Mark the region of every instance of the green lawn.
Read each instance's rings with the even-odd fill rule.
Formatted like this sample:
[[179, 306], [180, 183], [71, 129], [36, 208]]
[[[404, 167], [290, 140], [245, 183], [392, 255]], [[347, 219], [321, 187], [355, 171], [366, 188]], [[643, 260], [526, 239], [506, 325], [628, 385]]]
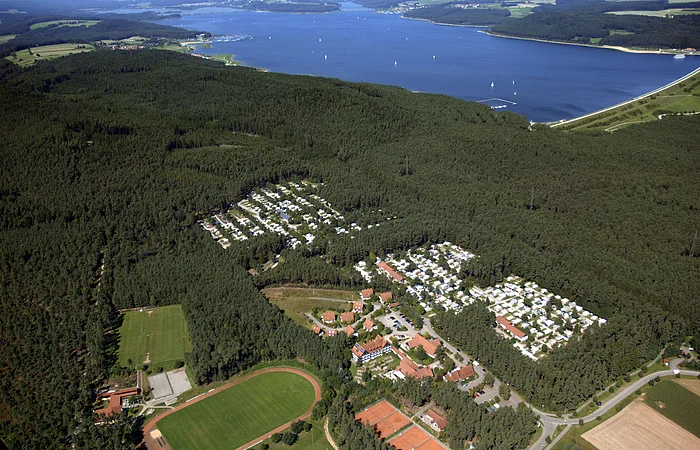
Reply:
[[128, 360], [131, 359], [134, 366], [143, 363], [148, 357], [152, 365], [161, 364], [179, 359], [183, 359], [185, 351], [189, 351], [190, 345], [185, 322], [180, 305], [173, 305], [152, 309], [149, 316], [149, 311], [130, 311], [126, 312], [120, 332], [119, 364], [124, 367], [128, 366]]
[[657, 384], [646, 392], [645, 403], [650, 406], [663, 415], [677, 424], [700, 438], [700, 397], [674, 381], [668, 380], [664, 380], [664, 382]]
[[282, 443], [274, 443], [269, 439], [263, 441], [269, 445], [270, 450], [291, 450], [289, 448], [303, 450], [328, 450], [332, 448], [325, 437], [324, 426], [324, 420], [316, 421], [306, 420], [312, 423], [313, 427], [312, 431], [308, 432], [303, 432], [299, 434], [299, 438], [292, 448]]
[[285, 372], [269, 372], [263, 373], [186, 408], [161, 420], [157, 426], [173, 450], [208, 449], [218, 449], [225, 450], [234, 449], [252, 440], [301, 415], [312, 405], [314, 398], [314, 390], [311, 382], [296, 374]]

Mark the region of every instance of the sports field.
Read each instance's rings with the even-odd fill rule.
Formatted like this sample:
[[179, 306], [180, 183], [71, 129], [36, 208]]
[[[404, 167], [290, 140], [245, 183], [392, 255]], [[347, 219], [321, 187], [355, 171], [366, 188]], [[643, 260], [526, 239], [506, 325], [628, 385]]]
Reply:
[[213, 449], [230, 450], [235, 449], [295, 419], [311, 409], [315, 399], [315, 390], [310, 381], [298, 374], [285, 371], [263, 372], [163, 418], [156, 424], [173, 450]]
[[133, 366], [149, 361], [151, 365], [167, 363], [179, 359], [183, 359], [185, 352], [191, 350], [185, 322], [180, 305], [171, 306], [160, 307], [147, 311], [130, 311], [126, 312], [120, 331], [119, 364], [123, 367], [129, 366], [128, 362], [130, 358]]

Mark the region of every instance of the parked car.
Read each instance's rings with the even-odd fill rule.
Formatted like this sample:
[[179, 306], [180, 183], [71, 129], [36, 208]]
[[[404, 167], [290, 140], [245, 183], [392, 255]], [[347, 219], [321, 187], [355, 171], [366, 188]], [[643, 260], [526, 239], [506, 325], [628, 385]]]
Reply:
[[596, 405], [599, 406], [603, 405], [602, 404], [602, 402], [598, 401], [596, 401]]

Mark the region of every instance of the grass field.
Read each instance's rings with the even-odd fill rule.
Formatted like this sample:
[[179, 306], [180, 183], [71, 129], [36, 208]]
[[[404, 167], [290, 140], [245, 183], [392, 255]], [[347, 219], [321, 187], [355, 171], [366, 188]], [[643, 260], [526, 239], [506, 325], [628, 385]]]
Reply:
[[651, 11], [616, 11], [608, 12], [605, 14], [620, 15], [634, 15], [654, 17], [663, 17], [666, 15], [683, 15], [700, 14], [700, 9], [686, 8], [680, 9], [679, 7], [674, 9], [670, 9]]
[[0, 44], [4, 44], [8, 42], [15, 37], [17, 36], [13, 34], [9, 34], [11, 35], [4, 35], [0, 36]]
[[56, 20], [50, 21], [36, 23], [31, 25], [30, 28], [32, 30], [40, 28], [45, 28], [51, 25], [56, 25], [59, 27], [67, 26], [71, 27], [84, 26], [89, 27], [94, 25], [100, 22], [99, 20]]
[[[276, 305], [286, 313], [292, 320], [301, 325], [305, 326], [309, 324], [309, 319], [305, 315], [315, 307], [339, 309], [344, 311], [348, 311], [352, 308], [350, 302], [359, 300], [359, 294], [355, 291], [345, 291], [314, 289], [294, 288], [267, 288], [262, 290], [262, 294], [272, 303]], [[323, 299], [334, 299], [332, 300], [321, 300]]]
[[162, 419], [157, 425], [173, 450], [208, 449], [216, 449], [227, 450], [234, 449], [298, 417], [308, 410], [314, 399], [314, 388], [310, 382], [297, 374], [285, 372], [268, 372], [256, 376]]
[[700, 437], [700, 397], [694, 393], [674, 381], [668, 382], [665, 381], [656, 385], [647, 391], [644, 402], [666, 417], [690, 432], [696, 436]]
[[128, 366], [128, 361], [130, 358], [135, 366], [149, 359], [152, 365], [167, 363], [179, 359], [183, 359], [185, 351], [189, 351], [190, 344], [187, 334], [186, 325], [180, 305], [173, 305], [154, 309], [150, 312], [130, 311], [126, 312], [120, 332], [119, 364], [124, 367]]
[[86, 52], [95, 50], [93, 46], [89, 44], [59, 44], [34, 47], [30, 51], [26, 49], [17, 52], [12, 55], [6, 57], [6, 59], [22, 67], [34, 64], [36, 61], [52, 59], [76, 53]]
[[614, 131], [633, 124], [659, 120], [660, 113], [666, 114], [671, 113], [691, 113], [700, 111], [700, 73], [651, 96], [646, 97], [629, 104], [580, 120], [558, 127], [559, 129], [576, 131], [585, 130], [597, 130]]

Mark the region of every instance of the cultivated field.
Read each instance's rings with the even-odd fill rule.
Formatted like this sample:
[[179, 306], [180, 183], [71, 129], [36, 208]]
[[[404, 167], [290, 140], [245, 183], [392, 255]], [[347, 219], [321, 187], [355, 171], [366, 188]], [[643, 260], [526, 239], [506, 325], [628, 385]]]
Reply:
[[697, 394], [686, 388], [678, 382], [684, 382], [687, 384], [694, 383], [692, 386], [697, 390], [700, 386], [700, 380], [682, 380], [663, 381], [652, 388], [648, 390], [645, 396], [645, 403], [667, 418], [671, 420], [696, 436], [700, 438], [700, 398]]
[[[583, 434], [583, 438], [592, 444], [599, 450], [655, 450], [659, 449], [672, 450], [684, 450], [696, 448], [700, 448], [700, 439], [663, 416], [644, 403], [640, 397], [612, 418]], [[661, 384], [671, 384], [665, 382]]]
[[156, 424], [173, 450], [208, 449], [216, 449], [229, 450], [238, 448], [305, 414], [310, 412], [316, 397], [315, 389], [311, 382], [299, 374], [285, 371], [262, 372], [203, 400], [190, 405], [185, 404], [182, 409], [164, 417]]
[[696, 379], [677, 379], [673, 381], [680, 385], [700, 397], [700, 380]]
[[305, 314], [312, 311], [313, 307], [339, 309], [345, 311], [350, 310], [352, 305], [348, 302], [360, 300], [357, 291], [346, 291], [298, 288], [267, 288], [262, 290], [262, 294], [272, 303], [276, 305], [297, 323], [304, 326], [308, 325], [309, 321]]
[[20, 66], [28, 66], [33, 64], [37, 61], [52, 59], [77, 53], [93, 51], [95, 50], [93, 46], [89, 44], [59, 44], [43, 46], [32, 47], [31, 52], [27, 49], [15, 52], [11, 55], [6, 57], [6, 59]]
[[126, 311], [120, 334], [119, 364], [124, 367], [128, 366], [128, 360], [131, 359], [133, 366], [149, 361], [152, 365], [170, 362], [184, 357], [184, 353], [189, 350], [190, 345], [185, 322], [180, 305], [174, 305], [157, 308], [149, 311]]
[[17, 35], [11, 34], [9, 35], [4, 35], [0, 36], [0, 44], [4, 44], [8, 42], [13, 39]]

